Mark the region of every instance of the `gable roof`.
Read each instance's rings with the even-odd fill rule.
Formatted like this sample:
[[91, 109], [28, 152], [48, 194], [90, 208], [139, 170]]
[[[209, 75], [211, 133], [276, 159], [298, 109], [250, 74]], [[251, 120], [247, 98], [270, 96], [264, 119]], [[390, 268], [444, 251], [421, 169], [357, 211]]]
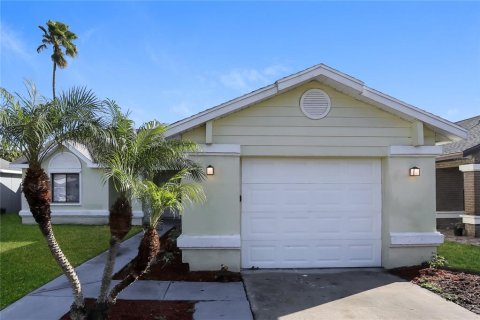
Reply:
[[249, 106], [270, 98], [310, 81], [316, 80], [334, 88], [358, 100], [366, 102], [386, 111], [394, 114], [408, 121], [412, 121], [419, 120], [428, 126], [433, 130], [440, 133], [452, 141], [467, 137], [467, 133], [464, 128], [440, 117], [401, 101], [369, 87], [359, 80], [323, 64], [319, 64], [289, 76], [279, 79], [274, 83], [199, 113], [176, 122], [170, 125], [166, 133], [167, 137], [176, 135], [201, 125], [207, 122], [240, 110]]
[[[92, 168], [98, 168], [99, 166], [94, 160], [91, 154], [88, 150], [84, 145], [78, 143], [65, 141], [62, 145], [69, 150], [69, 151], [75, 155], [82, 161], [87, 164], [87, 167]], [[10, 163], [9, 168], [28, 168], [28, 163], [25, 157], [23, 156]], [[45, 158], [49, 156], [61, 146], [56, 146], [48, 152]]]
[[480, 149], [480, 115], [474, 117], [462, 120], [455, 123], [468, 130], [468, 138], [464, 139], [443, 145], [443, 154], [453, 154], [462, 152], [464, 156], [468, 156], [467, 155]]

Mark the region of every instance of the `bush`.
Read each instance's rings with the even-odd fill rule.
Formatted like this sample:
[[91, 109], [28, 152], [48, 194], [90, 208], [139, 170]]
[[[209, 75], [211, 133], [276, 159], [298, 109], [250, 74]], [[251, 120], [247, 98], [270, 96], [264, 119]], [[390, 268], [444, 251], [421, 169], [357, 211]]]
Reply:
[[428, 266], [431, 268], [439, 268], [444, 267], [448, 265], [448, 262], [446, 258], [442, 256], [435, 254], [428, 263]]

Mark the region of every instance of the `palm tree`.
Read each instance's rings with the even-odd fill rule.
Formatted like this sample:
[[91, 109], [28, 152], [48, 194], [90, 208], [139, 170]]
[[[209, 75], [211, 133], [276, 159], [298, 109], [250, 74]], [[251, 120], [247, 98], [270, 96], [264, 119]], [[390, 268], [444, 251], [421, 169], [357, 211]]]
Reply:
[[[195, 162], [188, 158], [187, 152], [197, 151], [197, 145], [192, 142], [165, 139], [164, 134], [168, 127], [156, 121], [151, 121], [142, 125], [139, 129], [135, 129], [133, 121], [128, 118], [128, 114], [122, 113], [120, 107], [113, 101], [107, 100], [106, 105], [110, 108], [111, 119], [110, 138], [106, 140], [99, 140], [96, 147], [92, 151], [97, 162], [101, 164], [104, 169], [104, 182], [110, 181], [118, 193], [118, 197], [110, 209], [109, 220], [111, 234], [110, 247], [104, 271], [100, 293], [97, 299], [97, 304], [90, 317], [96, 319], [104, 318], [112, 302], [107, 298], [116, 254], [121, 240], [128, 232], [131, 226], [132, 213], [131, 204], [133, 198], [139, 196], [143, 187], [143, 180], [152, 179], [160, 172], [166, 171], [185, 172], [195, 180], [201, 180], [204, 176], [203, 169]], [[155, 235], [147, 230], [142, 241], [154, 241]]]
[[53, 74], [52, 83], [53, 99], [55, 99], [56, 67], [66, 68], [67, 64], [62, 47], [65, 49], [65, 54], [73, 58], [77, 55], [77, 50], [76, 46], [72, 41], [78, 38], [75, 33], [69, 31], [69, 26], [59, 21], [53, 21], [49, 20], [46, 24], [48, 29], [40, 25], [39, 28], [43, 31], [42, 44], [37, 49], [38, 54], [49, 46], [47, 45], [53, 45], [53, 53], [51, 56], [53, 63]]
[[141, 196], [144, 209], [150, 213], [148, 226], [141, 241], [138, 253], [134, 261], [132, 270], [129, 275], [125, 278], [112, 289], [109, 297], [110, 301], [114, 303], [119, 293], [129, 285], [137, 280], [142, 274], [146, 272], [157, 255], [160, 249], [160, 243], [159, 236], [157, 232], [157, 226], [163, 214], [167, 210], [172, 210], [180, 214], [184, 211], [185, 205], [197, 202], [201, 202], [205, 201], [205, 195], [200, 184], [190, 181], [192, 176], [188, 169], [182, 169], [171, 178], [159, 185], [149, 180], [144, 181], [139, 191]]
[[74, 269], [61, 250], [56, 240], [52, 229], [50, 204], [51, 200], [51, 188], [48, 176], [41, 166], [42, 162], [51, 151], [65, 141], [88, 143], [91, 137], [102, 135], [105, 124], [101, 118], [102, 110], [102, 105], [91, 92], [81, 88], [74, 88], [63, 94], [57, 99], [51, 100], [40, 97], [33, 83], [26, 83], [28, 96], [17, 95], [18, 99], [4, 89], [0, 87], [0, 138], [5, 141], [9, 141], [17, 146], [28, 163], [28, 168], [22, 182], [22, 189], [33, 216], [46, 240], [51, 253], [71, 284], [74, 296], [74, 302], [71, 307], [71, 319], [83, 319], [84, 311], [84, 301], [80, 282]]

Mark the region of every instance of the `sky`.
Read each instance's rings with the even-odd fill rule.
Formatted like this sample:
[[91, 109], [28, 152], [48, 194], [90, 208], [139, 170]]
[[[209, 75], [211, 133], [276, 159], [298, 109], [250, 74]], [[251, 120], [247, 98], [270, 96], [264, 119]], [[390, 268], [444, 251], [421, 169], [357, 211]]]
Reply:
[[39, 54], [35, 50], [41, 42], [42, 33], [38, 26], [43, 25], [50, 19], [65, 22], [77, 36], [78, 57], [68, 60], [68, 67], [57, 71], [57, 92], [76, 86], [84, 86], [94, 91], [99, 98], [113, 99], [125, 110], [130, 110], [131, 116], [137, 124], [154, 119], [167, 123], [171, 123], [274, 82], [283, 77], [317, 64], [322, 63], [363, 81], [368, 86], [452, 121], [456, 121], [480, 114], [480, 2], [412, 2], [359, 2], [280, 1], [249, 2], [195, 2], [57, 1], [0, 1], [0, 86], [11, 92], [25, 93], [24, 79], [33, 80], [44, 96], [51, 97], [52, 65], [50, 48]]

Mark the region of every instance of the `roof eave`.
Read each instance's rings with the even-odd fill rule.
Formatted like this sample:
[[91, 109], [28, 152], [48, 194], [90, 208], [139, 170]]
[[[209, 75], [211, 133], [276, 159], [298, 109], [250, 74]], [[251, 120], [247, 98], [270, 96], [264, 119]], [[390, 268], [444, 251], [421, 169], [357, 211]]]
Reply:
[[344, 89], [343, 91], [358, 99], [369, 102], [380, 108], [397, 115], [397, 116], [411, 120], [419, 120], [426, 124], [435, 128], [452, 141], [468, 138], [467, 130], [449, 121], [408, 104], [369, 87], [365, 86], [363, 82], [339, 71], [322, 64], [320, 64], [279, 80], [273, 84], [197, 114], [179, 121], [169, 126], [166, 135], [167, 137], [176, 135], [190, 129], [194, 128], [219, 117], [222, 117], [251, 105], [262, 101], [309, 81], [316, 80], [324, 82], [332, 82], [339, 85]]

